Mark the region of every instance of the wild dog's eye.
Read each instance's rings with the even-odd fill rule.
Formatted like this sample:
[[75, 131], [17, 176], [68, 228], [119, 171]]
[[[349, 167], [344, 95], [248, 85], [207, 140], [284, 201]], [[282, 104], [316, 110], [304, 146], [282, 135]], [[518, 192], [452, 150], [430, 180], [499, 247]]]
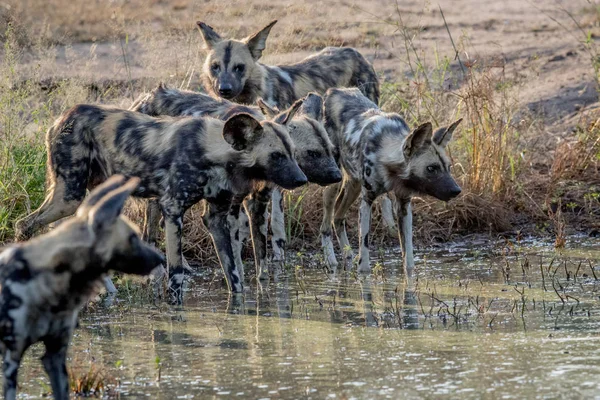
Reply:
[[218, 72], [220, 69], [220, 65], [217, 63], [213, 63], [211, 66], [211, 70], [215, 72]]
[[241, 64], [238, 64], [234, 66], [233, 71], [237, 73], [243, 73], [245, 69], [245, 65]]
[[271, 154], [270, 157], [273, 161], [279, 161], [283, 159], [285, 159], [285, 155], [283, 153], [279, 152], [275, 152]]
[[314, 158], [319, 158], [321, 155], [322, 154], [318, 151], [312, 150], [308, 150], [307, 153], [309, 157]]
[[440, 170], [440, 166], [438, 165], [431, 165], [427, 167], [427, 171], [431, 173], [434, 173]]

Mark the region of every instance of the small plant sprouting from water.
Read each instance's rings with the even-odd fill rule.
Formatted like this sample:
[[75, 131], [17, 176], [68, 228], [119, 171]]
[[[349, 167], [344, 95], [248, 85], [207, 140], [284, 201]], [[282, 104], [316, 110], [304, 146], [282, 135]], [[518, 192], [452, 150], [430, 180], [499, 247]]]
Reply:
[[159, 382], [160, 382], [161, 378], [162, 365], [160, 357], [157, 356], [155, 359], [155, 366], [157, 374], [156, 381]]
[[69, 371], [70, 383], [71, 392], [77, 396], [86, 397], [99, 397], [104, 393], [107, 387], [107, 373], [102, 367], [98, 367], [94, 364], [90, 364], [90, 366], [87, 370], [77, 371], [71, 368]]
[[385, 281], [385, 273], [383, 265], [381, 262], [376, 262], [372, 269], [372, 273], [375, 278], [380, 280]]

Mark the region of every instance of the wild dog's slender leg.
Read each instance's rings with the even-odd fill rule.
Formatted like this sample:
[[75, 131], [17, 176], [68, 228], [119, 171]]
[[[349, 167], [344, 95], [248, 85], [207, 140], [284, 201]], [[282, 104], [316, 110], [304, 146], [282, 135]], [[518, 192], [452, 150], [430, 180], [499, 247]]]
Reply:
[[246, 201], [245, 205], [250, 219], [251, 234], [254, 251], [257, 278], [261, 279], [268, 279], [267, 252], [267, 230], [269, 213], [268, 212], [268, 203], [271, 197], [271, 187], [267, 186], [259, 191], [252, 194], [252, 198]]
[[159, 202], [157, 199], [151, 199], [147, 201], [145, 213], [145, 218], [144, 222], [142, 238], [146, 241], [152, 244], [157, 245], [157, 240], [161, 214]]
[[338, 265], [335, 255], [332, 238], [332, 231], [336, 196], [337, 197], [342, 183], [336, 183], [325, 188], [323, 192], [323, 220], [320, 228], [322, 247], [324, 252], [325, 260], [330, 267], [336, 269]]
[[412, 277], [414, 268], [413, 245], [412, 234], [413, 236], [412, 219], [413, 219], [412, 212], [412, 206], [410, 198], [397, 198], [397, 205], [398, 225], [400, 226], [399, 233], [399, 239], [402, 249], [403, 263], [405, 272], [408, 278]]
[[178, 304], [182, 304], [183, 296], [183, 284], [185, 276], [185, 269], [183, 265], [182, 246], [182, 214], [180, 215], [173, 215], [165, 216], [166, 253], [167, 257], [167, 269], [169, 277], [169, 289], [171, 292], [171, 297], [174, 302]]
[[171, 300], [175, 303], [182, 304], [183, 298], [183, 286], [185, 275], [185, 269], [183, 261], [182, 248], [182, 238], [183, 218], [185, 211], [184, 207], [176, 200], [167, 195], [160, 199], [160, 206], [164, 217], [165, 225], [167, 265], [167, 270], [169, 278], [169, 288], [171, 296]]
[[40, 228], [67, 216], [74, 214], [85, 196], [85, 185], [79, 185], [75, 191], [73, 188], [67, 188], [64, 180], [59, 177], [54, 185], [48, 189], [48, 194], [41, 206], [36, 210], [27, 216], [16, 222], [15, 227], [15, 238], [18, 240], [25, 240], [31, 237]]
[[244, 267], [242, 257], [242, 251], [243, 243], [240, 236], [242, 221], [242, 214], [245, 215], [241, 206], [241, 201], [233, 201], [228, 213], [227, 220], [229, 227], [230, 235], [235, 267], [239, 274], [241, 282], [245, 281]]
[[359, 227], [360, 235], [359, 233], [360, 241], [359, 259], [358, 272], [370, 272], [369, 241], [369, 234], [371, 222], [371, 216], [372, 204], [376, 197], [373, 193], [364, 188], [362, 190], [360, 207], [359, 212]]
[[347, 261], [351, 262], [354, 257], [354, 255], [349, 242], [346, 230], [346, 224], [345, 224], [347, 212], [351, 206], [356, 200], [360, 194], [361, 186], [360, 181], [350, 179], [344, 182], [344, 186], [340, 195], [338, 196], [335, 207], [336, 207], [335, 211], [334, 222], [335, 228], [343, 255]]
[[16, 400], [17, 381], [18, 375], [18, 370], [20, 365], [22, 353], [14, 350], [5, 349], [4, 354], [3, 366], [4, 382], [4, 398], [7, 400]]
[[42, 362], [45, 370], [49, 376], [54, 398], [56, 400], [69, 400], [69, 381], [66, 363], [66, 358], [68, 346], [68, 340], [72, 335], [68, 333], [65, 338], [55, 338], [61, 344], [46, 342], [46, 352], [42, 358]]
[[273, 258], [274, 261], [285, 261], [286, 232], [285, 231], [285, 220], [283, 208], [283, 196], [281, 190], [278, 188], [274, 188], [272, 194], [272, 211], [271, 218], [272, 240], [272, 246], [274, 255]]
[[107, 276], [103, 278], [103, 280], [107, 293], [112, 294], [117, 293], [117, 290], [110, 276]]
[[[251, 237], [250, 228], [250, 221], [244, 207], [240, 207], [239, 218], [238, 216], [239, 231], [240, 251], [242, 251], [245, 245]], [[241, 252], [240, 255], [241, 258]]]
[[397, 235], [398, 229], [396, 225], [396, 219], [394, 215], [394, 205], [392, 199], [387, 195], [382, 196], [380, 200], [382, 218], [384, 226], [387, 228], [389, 237], [393, 237]]
[[236, 268], [231, 239], [231, 235], [229, 227], [228, 218], [230, 204], [228, 201], [226, 204], [208, 203], [206, 212], [203, 217], [204, 222], [210, 233], [221, 265], [225, 274], [229, 290], [235, 293], [241, 293], [243, 290], [243, 283], [240, 278], [240, 273]]

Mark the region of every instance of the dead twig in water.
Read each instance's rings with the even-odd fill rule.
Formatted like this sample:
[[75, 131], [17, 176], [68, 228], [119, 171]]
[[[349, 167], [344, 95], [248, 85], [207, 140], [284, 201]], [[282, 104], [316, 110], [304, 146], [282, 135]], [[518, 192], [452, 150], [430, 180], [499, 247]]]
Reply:
[[591, 260], [588, 259], [588, 263], [591, 271], [594, 277], [594, 280], [597, 281], [598, 281], [598, 278], [597, 277], [593, 266]]

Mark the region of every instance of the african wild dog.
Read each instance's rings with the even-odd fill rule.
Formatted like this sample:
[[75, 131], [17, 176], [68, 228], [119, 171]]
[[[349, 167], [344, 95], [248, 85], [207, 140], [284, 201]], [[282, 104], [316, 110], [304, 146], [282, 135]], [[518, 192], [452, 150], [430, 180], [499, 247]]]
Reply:
[[323, 247], [329, 264], [336, 268], [337, 264], [333, 249], [332, 237], [332, 223], [334, 223], [341, 247], [345, 253], [349, 245], [345, 227], [346, 213], [357, 197], [361, 196], [360, 213], [360, 232], [359, 271], [370, 272], [369, 255], [369, 234], [372, 202], [379, 196], [390, 191], [396, 195], [400, 243], [403, 251], [403, 262], [407, 275], [411, 276], [414, 267], [412, 237], [412, 220], [411, 197], [415, 195], [427, 194], [447, 202], [462, 192], [450, 173], [450, 162], [445, 149], [461, 119], [446, 128], [441, 128], [432, 133], [431, 123], [423, 124], [411, 133], [405, 121], [397, 114], [383, 112], [357, 89], [330, 89], [325, 96], [325, 125], [333, 144], [340, 150], [339, 159], [345, 174], [343, 183], [327, 187], [324, 192], [324, 214], [321, 229]]
[[[295, 147], [295, 157], [300, 167], [307, 177], [309, 182], [326, 185], [341, 181], [342, 176], [334, 158], [332, 145], [322, 124], [322, 97], [314, 93], [310, 93], [301, 100], [302, 104], [296, 114], [286, 124]], [[151, 93], [141, 96], [130, 109], [154, 116], [162, 115], [177, 116], [209, 116], [226, 120], [229, 115], [242, 111], [250, 114], [258, 120], [269, 119], [275, 122], [281, 122], [286, 116], [286, 112], [281, 113], [259, 100], [259, 107], [239, 105], [225, 100], [218, 100], [200, 93], [167, 88], [162, 84]], [[251, 215], [252, 233], [258, 276], [266, 276], [266, 253], [267, 207], [273, 185], [266, 185], [252, 195], [245, 205]], [[239, 269], [243, 272], [243, 264], [241, 260], [242, 243], [244, 240], [243, 225], [231, 230], [235, 256]], [[149, 241], [155, 241], [158, 222], [157, 204], [153, 201], [149, 205], [146, 220], [150, 222], [147, 231]], [[278, 203], [273, 205], [274, 212], [282, 206]], [[240, 224], [246, 216], [241, 210]], [[274, 224], [273, 229], [277, 229], [280, 224]], [[285, 238], [284, 231], [278, 234]], [[283, 247], [283, 243], [279, 242], [278, 246]]]
[[208, 25], [202, 22], [197, 23], [209, 52], [206, 58], [202, 74], [203, 85], [210, 94], [243, 104], [253, 104], [260, 98], [277, 107], [287, 107], [295, 101], [311, 92], [323, 93], [328, 89], [334, 87], [358, 87], [368, 98], [377, 103], [379, 99], [379, 86], [377, 77], [370, 63], [355, 49], [346, 47], [340, 48], [329, 47], [295, 64], [290, 65], [268, 66], [258, 62], [266, 45], [266, 41], [272, 27], [278, 21], [273, 21], [260, 31], [243, 40], [224, 39]]
[[[272, 27], [278, 21], [273, 21], [263, 29], [243, 40], [223, 39], [212, 27], [202, 22], [196, 22], [209, 51], [204, 64], [202, 75], [203, 84], [206, 90], [215, 97], [225, 98], [241, 104], [254, 104], [260, 97], [269, 104], [281, 108], [286, 108], [295, 101], [313, 91], [323, 95], [328, 88], [343, 87], [358, 87], [364, 95], [377, 105], [379, 101], [379, 84], [377, 76], [371, 64], [356, 49], [345, 47], [340, 48], [329, 47], [295, 64], [270, 66], [258, 62], [266, 45], [266, 41]], [[283, 259], [286, 238], [281, 204], [283, 199], [281, 192], [276, 188], [272, 193], [273, 204], [272, 221], [273, 237], [272, 241], [275, 259]], [[382, 205], [383, 223], [392, 231], [396, 231], [391, 203], [388, 197], [384, 196], [381, 201]]]
[[[92, 187], [114, 173], [140, 177], [141, 183], [133, 195], [148, 198], [158, 198], [165, 221], [167, 241], [167, 262], [173, 299], [181, 303], [184, 269], [181, 248], [182, 220], [187, 209], [205, 198], [211, 206], [203, 218], [211, 234], [230, 289], [238, 293], [243, 289], [239, 273], [235, 268], [227, 220], [230, 203], [238, 197], [242, 198], [269, 180], [289, 189], [305, 184], [307, 180], [294, 159], [294, 147], [287, 131], [282, 125], [266, 121], [258, 121], [247, 113], [235, 114], [225, 121], [211, 118], [156, 118], [132, 111], [97, 105], [77, 105], [67, 112], [49, 129], [47, 136], [49, 194], [39, 209], [17, 223], [16, 229], [18, 236], [27, 236], [42, 226], [73, 213], [85, 196], [86, 187]], [[294, 109], [288, 115], [293, 117]]]
[[146, 275], [165, 261], [164, 257], [155, 249], [141, 240], [135, 227], [120, 215], [126, 199], [135, 189], [140, 179], [134, 178], [127, 181], [123, 176], [114, 176], [91, 192], [78, 209], [76, 215], [49, 233], [38, 237], [28, 242], [12, 244], [0, 254], [0, 348], [3, 354], [4, 386], [4, 398], [8, 400], [16, 399], [18, 369], [23, 355], [28, 347], [38, 342], [44, 342], [46, 352], [42, 359], [44, 368], [50, 378], [54, 399], [65, 400], [69, 399], [69, 382], [66, 366], [67, 349], [81, 308], [88, 300], [100, 282], [100, 278], [112, 270], [141, 275]]

